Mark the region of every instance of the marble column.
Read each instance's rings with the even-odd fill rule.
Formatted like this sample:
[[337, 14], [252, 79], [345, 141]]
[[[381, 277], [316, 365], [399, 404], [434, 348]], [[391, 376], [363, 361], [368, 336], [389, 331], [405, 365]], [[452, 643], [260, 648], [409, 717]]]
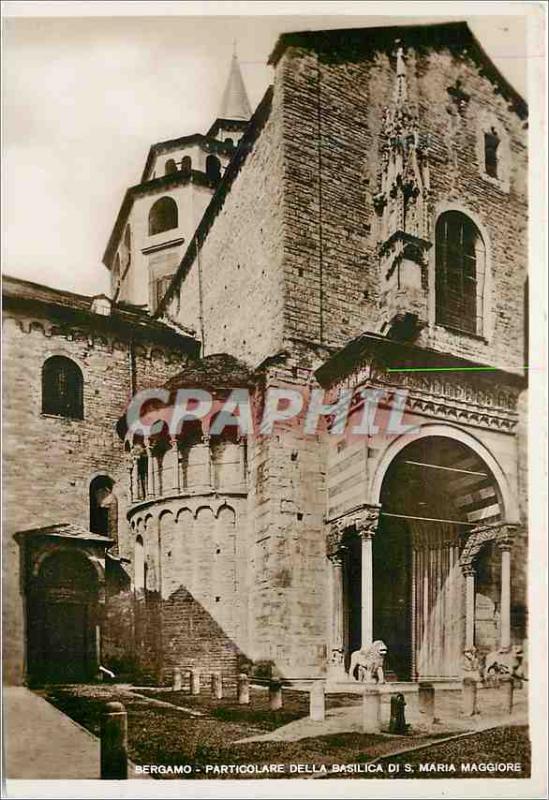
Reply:
[[329, 674], [332, 679], [345, 679], [344, 654], [343, 623], [343, 550], [340, 549], [335, 552], [330, 554], [329, 557], [332, 567], [331, 573], [332, 593], [332, 617], [329, 665]]
[[500, 622], [501, 626], [500, 633], [500, 646], [502, 650], [506, 650], [510, 648], [511, 644], [511, 547], [509, 543], [504, 543], [500, 545], [501, 559], [501, 591], [500, 614]]
[[471, 649], [474, 645], [475, 619], [475, 571], [472, 567], [468, 567], [463, 570], [466, 584], [465, 603], [465, 649]]
[[361, 647], [363, 648], [371, 644], [373, 640], [373, 539], [379, 520], [380, 506], [369, 506], [361, 510], [355, 522], [355, 529], [361, 540]]
[[361, 570], [361, 647], [363, 648], [371, 644], [373, 640], [373, 571], [372, 548], [372, 536], [364, 533], [361, 537], [361, 553], [362, 557]]

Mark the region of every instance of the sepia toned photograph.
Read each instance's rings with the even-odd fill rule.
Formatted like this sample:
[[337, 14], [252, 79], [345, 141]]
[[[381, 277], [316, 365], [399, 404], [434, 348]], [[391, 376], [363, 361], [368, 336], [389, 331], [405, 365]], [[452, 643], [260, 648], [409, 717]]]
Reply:
[[[531, 234], [542, 226], [539, 176], [546, 170], [542, 124], [545, 11], [535, 3], [408, 4], [392, 3], [10, 3], [3, 10], [3, 521], [3, 745], [5, 797], [141, 797], [212, 796], [278, 797], [299, 783], [299, 796], [402, 797], [545, 797], [546, 772], [537, 732], [546, 711], [546, 616], [542, 606], [546, 566], [545, 460], [536, 455], [546, 438], [545, 335], [539, 333], [546, 262]], [[537, 403], [532, 437], [531, 382]]]

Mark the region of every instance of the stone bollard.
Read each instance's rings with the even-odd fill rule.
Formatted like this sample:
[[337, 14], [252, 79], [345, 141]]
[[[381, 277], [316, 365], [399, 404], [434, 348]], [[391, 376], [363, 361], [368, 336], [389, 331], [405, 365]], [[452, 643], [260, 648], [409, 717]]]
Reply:
[[237, 687], [238, 703], [242, 705], [246, 705], [250, 703], [249, 680], [249, 676], [245, 673], [239, 673], [237, 681]]
[[389, 731], [394, 734], [402, 735], [407, 733], [408, 729], [408, 725], [405, 718], [405, 711], [406, 701], [403, 693], [398, 693], [392, 696], [390, 702], [390, 716]]
[[380, 731], [381, 725], [381, 700], [379, 691], [374, 688], [365, 688], [363, 694], [362, 719], [362, 729], [364, 733], [376, 733]]
[[173, 672], [172, 687], [173, 691], [182, 691], [182, 674], [180, 668], [174, 668]]
[[270, 681], [269, 686], [269, 707], [271, 711], [275, 711], [281, 709], [283, 705], [282, 690], [282, 683], [278, 680], [275, 679]]
[[324, 681], [313, 681], [310, 691], [310, 702], [309, 706], [310, 710], [310, 719], [314, 721], [323, 721], [325, 718], [325, 685]]
[[421, 714], [425, 715], [425, 721], [431, 724], [435, 721], [435, 689], [432, 683], [420, 682], [418, 688], [418, 707]]
[[213, 698], [219, 700], [223, 698], [223, 693], [222, 678], [221, 673], [217, 672], [213, 672], [211, 676], [211, 693]]
[[462, 713], [466, 716], [473, 716], [478, 714], [477, 701], [477, 684], [476, 680], [469, 678], [464, 678], [462, 684]]
[[501, 692], [503, 696], [503, 710], [505, 714], [511, 714], [513, 707], [514, 680], [512, 675], [503, 675], [500, 679]]
[[198, 669], [192, 669], [190, 673], [190, 683], [191, 695], [200, 695], [200, 673]]
[[127, 779], [128, 773], [127, 748], [127, 714], [123, 705], [118, 702], [108, 702], [105, 707], [101, 720], [100, 761], [100, 771], [101, 779], [110, 780], [118, 780]]

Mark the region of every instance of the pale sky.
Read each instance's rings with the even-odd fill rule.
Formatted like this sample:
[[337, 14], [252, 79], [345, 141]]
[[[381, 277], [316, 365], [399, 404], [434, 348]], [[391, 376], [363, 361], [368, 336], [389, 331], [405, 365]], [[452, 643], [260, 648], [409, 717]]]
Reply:
[[[526, 27], [524, 16], [480, 16], [394, 17], [366, 15], [288, 16], [272, 13], [276, 4], [264, 3], [271, 16], [170, 16], [8, 17], [4, 17], [4, 171], [3, 272], [72, 291], [93, 294], [108, 290], [108, 274], [100, 261], [126, 187], [138, 183], [150, 143], [207, 130], [217, 113], [235, 39], [250, 103], [254, 109], [273, 77], [266, 62], [279, 33], [293, 30], [372, 26], [465, 19], [490, 57], [517, 90], [526, 97]], [[380, 4], [351, 3], [352, 11], [370, 11]], [[7, 3], [4, 14], [16, 13], [25, 3]], [[119, 4], [102, 3], [103, 13], [116, 13]], [[63, 13], [73, 13], [74, 2], [64, 2]], [[144, 3], [149, 14], [163, 4]], [[293, 2], [292, 12], [306, 4]], [[489, 4], [501, 11], [504, 3]], [[386, 10], [393, 4], [385, 2], [381, 7]], [[249, 6], [238, 3], [240, 12]]]

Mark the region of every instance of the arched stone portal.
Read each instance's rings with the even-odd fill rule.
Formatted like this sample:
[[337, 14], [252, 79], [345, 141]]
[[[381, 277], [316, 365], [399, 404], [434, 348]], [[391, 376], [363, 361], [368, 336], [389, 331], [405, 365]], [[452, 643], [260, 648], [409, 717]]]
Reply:
[[87, 557], [78, 551], [59, 549], [44, 558], [32, 583], [28, 597], [28, 667], [29, 679], [34, 682], [72, 682], [90, 679], [96, 675], [98, 667], [98, 653], [99, 597], [96, 571]]
[[463, 601], [464, 581], [460, 563], [460, 553], [472, 530], [479, 525], [501, 521], [503, 512], [499, 488], [491, 471], [479, 456], [462, 443], [446, 437], [428, 437], [409, 444], [398, 453], [384, 476], [380, 495], [381, 510], [377, 533], [373, 541], [373, 637], [385, 640], [388, 648], [387, 672], [400, 680], [415, 678], [454, 678], [459, 675], [463, 642]]
[[[483, 458], [461, 440], [440, 436], [421, 437], [398, 449], [385, 471], [379, 488], [379, 504], [366, 505], [331, 522], [327, 550], [332, 563], [333, 621], [331, 643], [331, 674], [342, 676], [353, 651], [381, 638], [388, 647], [386, 671], [389, 680], [452, 679], [460, 676], [463, 648], [475, 640], [475, 624], [480, 644], [509, 646], [510, 607], [509, 552], [514, 526], [507, 523], [499, 483]], [[488, 580], [490, 594], [501, 599], [491, 604], [503, 621], [495, 620], [491, 627], [481, 618], [479, 594]], [[467, 554], [477, 539], [495, 539], [488, 564], [471, 564]], [[472, 574], [480, 567], [476, 590]]]
[[106, 551], [114, 544], [113, 540], [103, 535], [94, 533], [73, 523], [60, 523], [54, 525], [17, 532], [14, 537], [19, 545], [25, 594], [27, 633], [26, 640], [26, 671], [28, 680], [32, 683], [86, 681], [96, 676], [101, 657], [101, 632], [106, 590]]

